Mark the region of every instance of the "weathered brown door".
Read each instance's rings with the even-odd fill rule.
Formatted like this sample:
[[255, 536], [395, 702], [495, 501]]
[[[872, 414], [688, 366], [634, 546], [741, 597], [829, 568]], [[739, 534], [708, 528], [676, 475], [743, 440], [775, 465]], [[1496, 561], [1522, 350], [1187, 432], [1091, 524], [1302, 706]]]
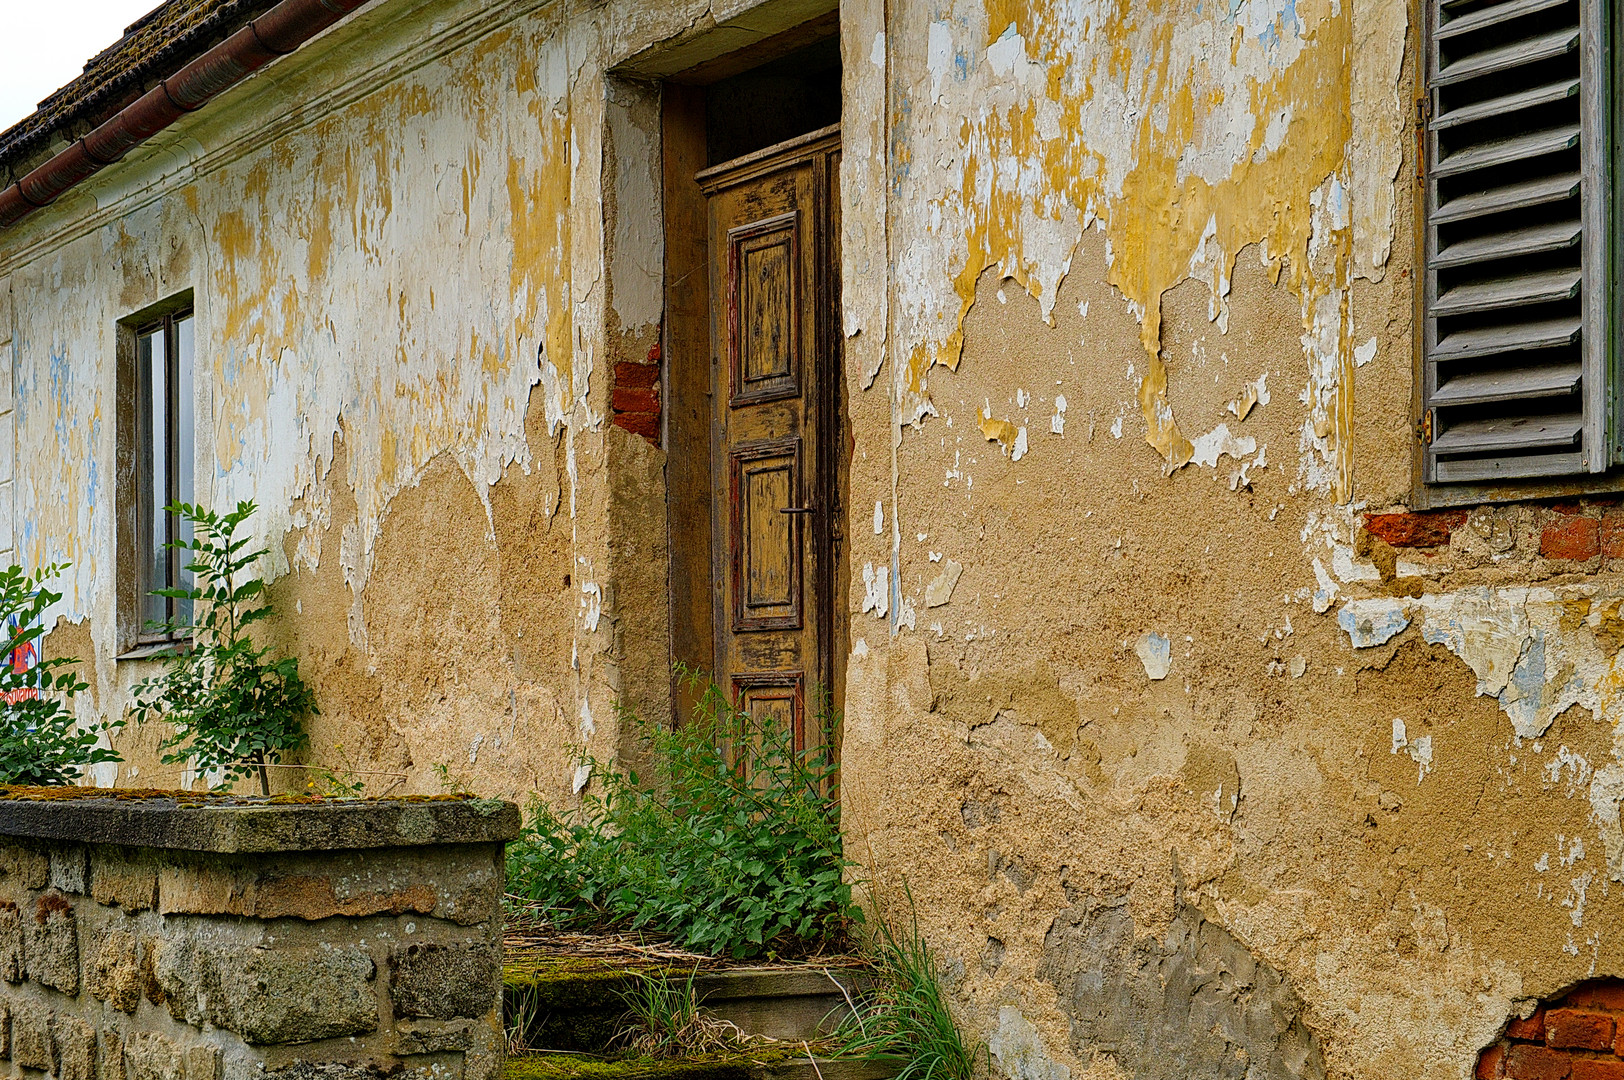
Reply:
[[837, 489], [839, 337], [835, 311], [838, 296], [837, 203], [838, 128], [834, 126], [699, 173], [697, 179], [708, 201], [712, 355], [713, 605], [717, 680], [748, 714], [773, 717], [793, 730], [798, 749], [818, 744], [831, 737], [817, 721], [819, 699], [835, 682], [835, 562], [839, 554]]

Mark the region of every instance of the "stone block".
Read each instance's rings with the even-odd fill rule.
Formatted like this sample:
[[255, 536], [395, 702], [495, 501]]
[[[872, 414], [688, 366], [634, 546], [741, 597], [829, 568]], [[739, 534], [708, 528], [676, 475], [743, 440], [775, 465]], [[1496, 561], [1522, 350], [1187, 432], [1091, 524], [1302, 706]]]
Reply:
[[24, 919], [25, 943], [25, 965], [30, 979], [70, 995], [78, 994], [80, 981], [77, 924], [72, 906], [62, 894], [53, 890], [39, 897], [30, 918]]
[[134, 1014], [146, 984], [141, 943], [132, 928], [116, 924], [104, 928], [97, 934], [85, 972], [86, 988], [93, 997], [107, 1002], [115, 1008], [128, 1014]]
[[67, 894], [86, 895], [89, 891], [89, 872], [87, 850], [82, 844], [52, 846], [49, 852], [49, 880], [51, 887]]
[[469, 1020], [441, 1021], [426, 1021], [402, 1021], [396, 1025], [397, 1037], [397, 1052], [406, 1055], [466, 1051], [473, 1045], [473, 1022]]
[[22, 915], [17, 905], [9, 901], [0, 901], [0, 979], [13, 984], [22, 982], [26, 977]]
[[8, 842], [0, 850], [0, 862], [7, 876], [13, 879], [13, 883], [29, 890], [43, 889], [49, 884], [50, 874], [49, 858], [45, 851], [25, 842]]
[[99, 904], [120, 907], [127, 912], [134, 913], [149, 909], [155, 905], [157, 896], [157, 869], [150, 860], [127, 856], [117, 848], [93, 851], [90, 863], [90, 895]]
[[390, 955], [391, 993], [395, 1016], [416, 1019], [480, 1018], [497, 1006], [497, 988], [500, 980], [500, 955], [495, 945], [484, 942], [461, 944], [425, 943], [396, 948]]
[[204, 1020], [236, 1033], [253, 1044], [287, 1043], [370, 1033], [378, 1026], [378, 1005], [370, 984], [376, 969], [365, 946], [264, 946], [171, 939], [160, 943], [155, 961], [156, 981], [175, 1017], [197, 1025]]
[[185, 1080], [220, 1080], [222, 1060], [222, 1053], [218, 1046], [207, 1044], [189, 1046], [184, 1052], [185, 1072]]
[[11, 1060], [18, 1065], [48, 1071], [52, 1066], [52, 1044], [49, 1009], [39, 1003], [19, 1001], [13, 1004], [11, 1015]]
[[104, 1027], [100, 1034], [100, 1080], [127, 1080], [122, 1034], [116, 1028]]
[[163, 1035], [153, 1032], [144, 1031], [133, 1033], [125, 1043], [126, 1080], [175, 1080], [182, 1076], [182, 1054], [177, 1044]]
[[11, 1054], [11, 1006], [8, 1000], [0, 999], [0, 1059], [9, 1059]]
[[77, 1016], [62, 1015], [55, 1018], [51, 1026], [57, 1080], [98, 1080], [96, 1031], [91, 1024]]

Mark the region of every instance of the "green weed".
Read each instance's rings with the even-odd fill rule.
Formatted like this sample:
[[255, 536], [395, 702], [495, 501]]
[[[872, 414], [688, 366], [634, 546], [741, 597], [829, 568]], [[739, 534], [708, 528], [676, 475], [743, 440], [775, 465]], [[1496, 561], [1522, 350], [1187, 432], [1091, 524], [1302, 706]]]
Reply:
[[906, 929], [899, 928], [878, 912], [869, 922], [869, 939], [866, 950], [878, 974], [877, 987], [864, 995], [836, 1033], [840, 1048], [837, 1055], [873, 1059], [900, 1059], [904, 1062], [895, 1080], [973, 1080], [986, 1052], [981, 1044], [966, 1045], [946, 1004], [939, 967], [920, 933], [910, 890], [905, 890], [909, 911]]
[[686, 949], [741, 958], [810, 950], [841, 939], [849, 922], [862, 916], [852, 903], [839, 829], [835, 763], [824, 745], [796, 751], [792, 733], [770, 719], [755, 719], [734, 708], [717, 688], [684, 671], [699, 699], [691, 720], [674, 731], [622, 717], [639, 729], [653, 767], [647, 779], [584, 756], [594, 784], [576, 808], [556, 808], [538, 799], [532, 803], [526, 836], [508, 847], [509, 889], [555, 925], [644, 928], [671, 935]]

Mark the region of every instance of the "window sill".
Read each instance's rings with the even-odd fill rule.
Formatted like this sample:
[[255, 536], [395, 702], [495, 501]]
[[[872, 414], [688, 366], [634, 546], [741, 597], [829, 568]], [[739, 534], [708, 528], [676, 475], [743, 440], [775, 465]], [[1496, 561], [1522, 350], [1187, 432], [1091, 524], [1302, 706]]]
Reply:
[[169, 641], [160, 641], [143, 643], [115, 657], [115, 661], [131, 661], [165, 657], [190, 648], [191, 643], [188, 638]]

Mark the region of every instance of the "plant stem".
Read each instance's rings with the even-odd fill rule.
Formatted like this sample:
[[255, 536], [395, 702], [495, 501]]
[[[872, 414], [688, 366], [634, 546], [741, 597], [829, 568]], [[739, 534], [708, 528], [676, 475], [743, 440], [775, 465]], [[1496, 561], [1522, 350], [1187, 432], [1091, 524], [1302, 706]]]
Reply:
[[261, 784], [262, 795], [269, 796], [268, 775], [268, 771], [265, 764], [263, 751], [256, 755], [254, 759], [258, 766], [258, 770]]

